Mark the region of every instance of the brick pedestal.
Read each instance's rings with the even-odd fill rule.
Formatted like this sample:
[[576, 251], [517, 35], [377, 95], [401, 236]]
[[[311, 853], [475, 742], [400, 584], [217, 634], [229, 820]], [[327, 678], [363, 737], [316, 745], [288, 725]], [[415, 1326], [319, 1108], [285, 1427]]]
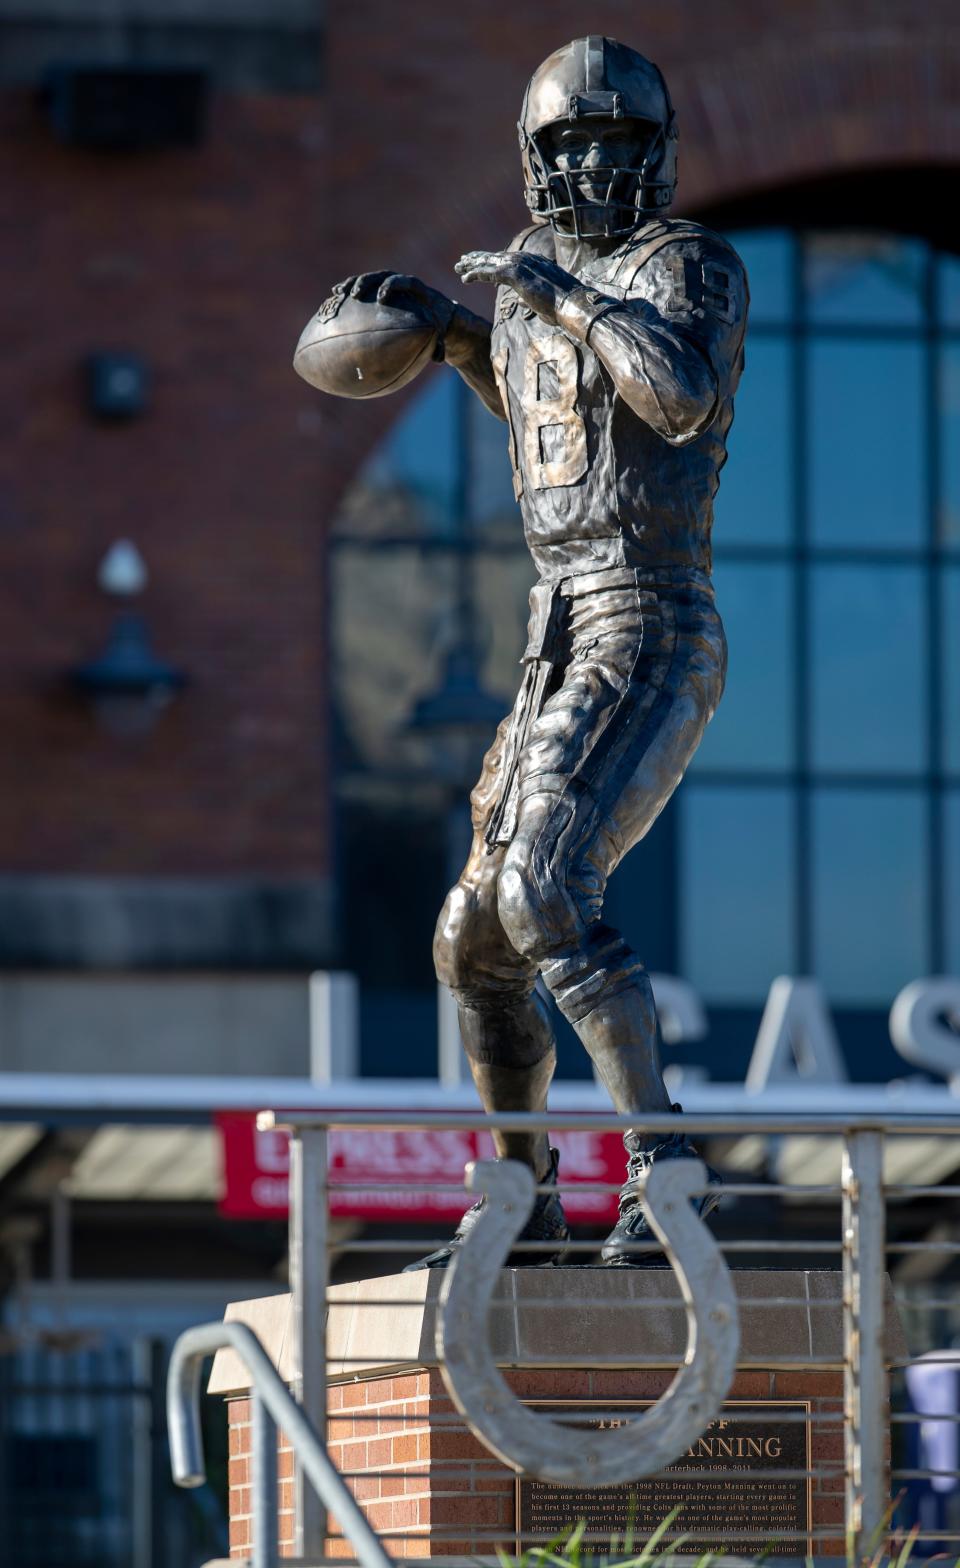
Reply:
[[[491, 1555], [494, 1535], [507, 1550], [514, 1550], [516, 1531], [516, 1479], [459, 1421], [447, 1426], [456, 1412], [435, 1369], [335, 1386], [330, 1391], [329, 1435], [332, 1455], [342, 1471], [367, 1472], [351, 1483], [376, 1529], [389, 1538], [393, 1555], [418, 1557]], [[730, 1401], [810, 1400], [814, 1464], [831, 1463], [837, 1474], [813, 1482], [812, 1525], [838, 1527], [838, 1538], [818, 1544], [818, 1554], [842, 1555], [843, 1496], [842, 1373], [747, 1372], [739, 1374], [730, 1392]], [[591, 1371], [565, 1370], [508, 1372], [510, 1386], [522, 1400], [641, 1400], [658, 1398], [673, 1376], [667, 1371]], [[329, 1549], [332, 1556], [352, 1556], [346, 1543], [333, 1537]], [[746, 1544], [739, 1551], [752, 1555]]]
[[[492, 1558], [497, 1542], [512, 1552], [516, 1545], [516, 1477], [473, 1436], [449, 1400], [432, 1352], [439, 1278], [427, 1272], [333, 1287], [329, 1328], [328, 1440], [332, 1457], [394, 1556]], [[526, 1402], [653, 1401], [667, 1388], [687, 1341], [682, 1305], [643, 1305], [676, 1295], [674, 1280], [664, 1271], [561, 1270], [504, 1272], [490, 1315], [491, 1345], [515, 1394]], [[738, 1374], [727, 1399], [761, 1406], [786, 1401], [810, 1402], [811, 1467], [819, 1473], [811, 1483], [811, 1526], [837, 1530], [837, 1536], [816, 1541], [816, 1555], [843, 1555], [843, 1458], [840, 1276], [837, 1272], [743, 1271], [734, 1273], [741, 1310], [741, 1359], [748, 1364]], [[250, 1409], [242, 1371], [230, 1352], [220, 1353], [209, 1389], [227, 1395], [230, 1436], [231, 1555], [243, 1559], [250, 1545]], [[237, 1304], [229, 1313], [257, 1330], [283, 1375], [291, 1374], [289, 1298]], [[294, 1515], [292, 1455], [280, 1437], [280, 1550], [292, 1555]], [[892, 1308], [888, 1308], [888, 1355], [900, 1356], [904, 1347]], [[351, 1557], [353, 1553], [331, 1520], [330, 1556]], [[603, 1368], [609, 1357], [635, 1358], [637, 1365]], [[575, 1366], [528, 1365], [554, 1356]], [[766, 1543], [731, 1548], [748, 1557]], [[797, 1542], [790, 1555], [803, 1556], [807, 1547]]]

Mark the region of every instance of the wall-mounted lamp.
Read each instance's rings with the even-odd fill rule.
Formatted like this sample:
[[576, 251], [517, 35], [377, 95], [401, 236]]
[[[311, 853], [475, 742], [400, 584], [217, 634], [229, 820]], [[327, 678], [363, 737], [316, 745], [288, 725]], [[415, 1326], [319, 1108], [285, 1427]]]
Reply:
[[96, 352], [89, 355], [85, 362], [86, 398], [88, 410], [100, 420], [122, 422], [134, 419], [145, 413], [150, 392], [150, 378], [146, 363], [140, 355], [127, 352]]
[[440, 684], [436, 690], [417, 700], [407, 721], [407, 728], [430, 739], [436, 775], [459, 790], [469, 789], [474, 782], [483, 754], [508, 706], [502, 697], [488, 692], [481, 684], [477, 651], [472, 642], [462, 638], [447, 649]]
[[[70, 673], [72, 683], [91, 703], [99, 721], [112, 733], [128, 737], [143, 735], [151, 730], [161, 712], [187, 681], [183, 672], [162, 660], [154, 653], [147, 624], [141, 612], [125, 607], [117, 611], [102, 652], [92, 660], [74, 668]], [[135, 543], [120, 539], [111, 547], [98, 568], [98, 584], [107, 595], [128, 602], [144, 590], [148, 577], [146, 565]]]
[[479, 657], [472, 625], [468, 622], [463, 635], [447, 649], [439, 687], [416, 702], [405, 727], [429, 741], [434, 775], [447, 786], [448, 796], [445, 825], [447, 880], [456, 880], [469, 849], [472, 832], [468, 792], [477, 778], [483, 754], [508, 706], [503, 698], [487, 691], [480, 680]]

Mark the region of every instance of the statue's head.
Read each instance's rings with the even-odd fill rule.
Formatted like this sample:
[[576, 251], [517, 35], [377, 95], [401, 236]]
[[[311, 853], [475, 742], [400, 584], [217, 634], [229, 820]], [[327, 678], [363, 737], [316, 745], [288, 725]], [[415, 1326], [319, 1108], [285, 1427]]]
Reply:
[[558, 232], [579, 236], [616, 236], [629, 234], [652, 215], [669, 207], [677, 181], [677, 121], [660, 68], [632, 49], [612, 39], [595, 35], [573, 41], [554, 52], [535, 72], [526, 88], [519, 125], [527, 203], [536, 220], [550, 222]]

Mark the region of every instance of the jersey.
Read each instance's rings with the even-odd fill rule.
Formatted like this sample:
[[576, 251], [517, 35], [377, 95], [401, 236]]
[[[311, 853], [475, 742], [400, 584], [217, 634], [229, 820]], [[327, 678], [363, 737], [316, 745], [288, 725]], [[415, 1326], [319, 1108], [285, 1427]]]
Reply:
[[[724, 238], [691, 222], [658, 219], [644, 226], [607, 256], [595, 258], [575, 276], [612, 304], [583, 342], [539, 318], [508, 285], [498, 288], [490, 354], [508, 424], [515, 493], [521, 507], [526, 539], [541, 576], [548, 579], [613, 566], [633, 566], [653, 572], [667, 567], [669, 576], [710, 572], [713, 505], [733, 414], [733, 399], [742, 369], [748, 294], [744, 266]], [[616, 345], [618, 357], [655, 399], [668, 380], [674, 395], [692, 365], [701, 380], [707, 368], [716, 391], [713, 405], [695, 431], [656, 430], [629, 407], [600, 356], [603, 342]], [[554, 231], [546, 225], [525, 230], [510, 246], [554, 258]]]

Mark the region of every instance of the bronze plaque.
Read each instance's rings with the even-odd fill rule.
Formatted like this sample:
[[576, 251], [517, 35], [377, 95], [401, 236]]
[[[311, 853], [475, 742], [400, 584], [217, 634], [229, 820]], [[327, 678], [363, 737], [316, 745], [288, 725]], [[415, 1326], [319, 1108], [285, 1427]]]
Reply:
[[[807, 1536], [811, 1528], [811, 1482], [802, 1472], [810, 1470], [810, 1422], [795, 1419], [810, 1412], [809, 1401], [740, 1402], [730, 1400], [697, 1442], [661, 1475], [610, 1488], [571, 1488], [526, 1478], [517, 1480], [517, 1550], [548, 1541], [584, 1519], [594, 1552], [602, 1552], [615, 1534], [622, 1541], [633, 1511], [636, 1550], [674, 1508], [680, 1509], [670, 1533], [692, 1532], [697, 1538], [679, 1546], [679, 1552], [697, 1555], [709, 1550], [749, 1555], [769, 1544], [770, 1555], [802, 1556], [813, 1548], [807, 1540], [776, 1540], [788, 1533]], [[549, 1408], [555, 1420], [566, 1411], [581, 1418], [576, 1425], [600, 1429], [630, 1422], [629, 1411], [646, 1409], [651, 1401], [530, 1401], [532, 1408]], [[592, 1406], [603, 1410], [595, 1420], [584, 1419]], [[786, 1470], [799, 1472], [795, 1478], [781, 1475]], [[781, 1414], [793, 1417], [792, 1421], [772, 1419]], [[735, 1539], [748, 1533], [752, 1540]]]

